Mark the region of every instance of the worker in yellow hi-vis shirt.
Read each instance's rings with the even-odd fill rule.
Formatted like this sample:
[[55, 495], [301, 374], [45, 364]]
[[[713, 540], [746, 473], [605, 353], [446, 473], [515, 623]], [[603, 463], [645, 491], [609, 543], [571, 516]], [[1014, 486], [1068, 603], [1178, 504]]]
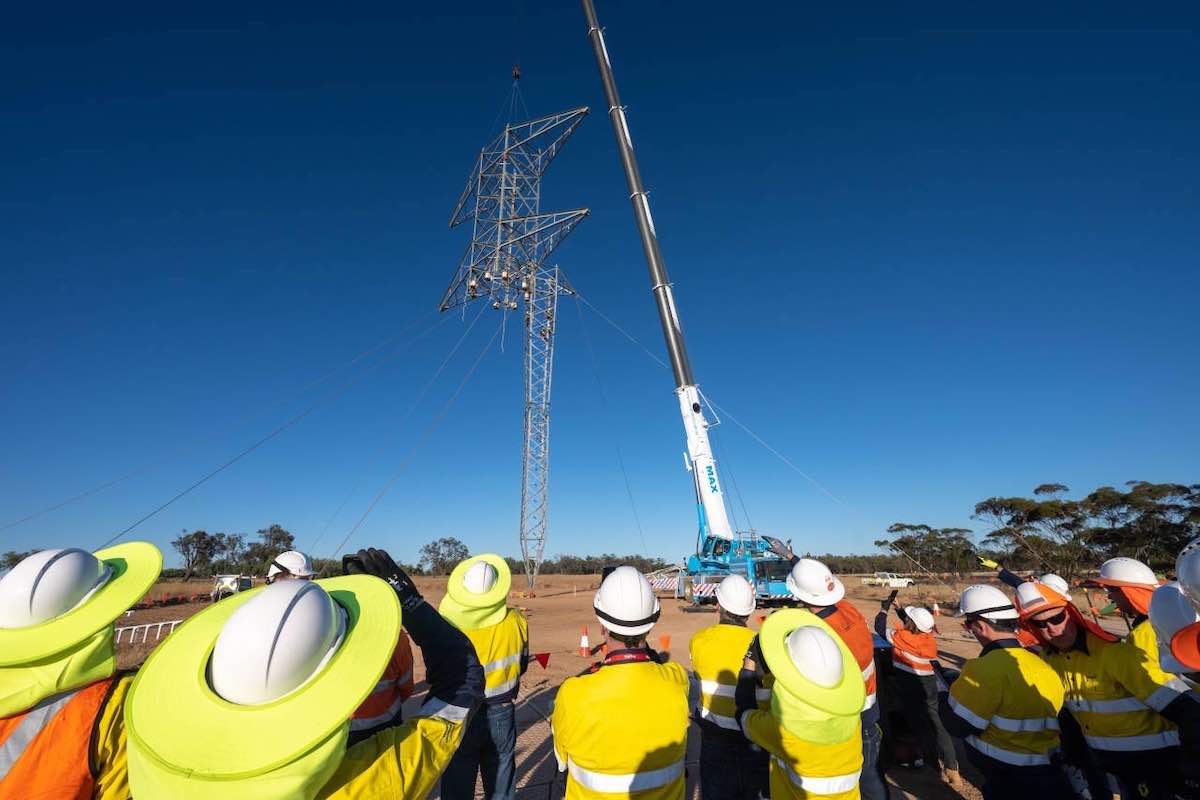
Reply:
[[[129, 786], [137, 800], [206, 800], [217, 796], [245, 800], [354, 800], [381, 797], [421, 800], [427, 796], [448, 764], [483, 693], [483, 673], [468, 639], [427, 604], [405, 572], [382, 550], [368, 549], [343, 559], [347, 576], [314, 581], [280, 582], [224, 600], [189, 619], [151, 654], [132, 685], [127, 702]], [[399, 632], [402, 612], [406, 628], [423, 653], [430, 690], [418, 714], [397, 727], [388, 728], [347, 749], [350, 714], [372, 690], [387, 665]]]
[[[703, 800], [756, 800], [767, 792], [768, 757], [765, 751], [750, 744], [742, 734], [736, 715], [734, 693], [744, 656], [755, 634], [746, 625], [756, 606], [754, 589], [745, 577], [732, 573], [723, 579], [716, 590], [719, 622], [692, 635], [689, 647], [698, 703], [696, 716], [700, 735], [700, 789]], [[769, 708], [770, 688], [762, 687], [757, 690], [758, 708]]]
[[970, 760], [984, 776], [983, 797], [988, 800], [1023, 797], [1070, 797], [1073, 793], [1060, 764], [1059, 713], [1063, 705], [1064, 689], [1057, 673], [1038, 656], [1022, 647], [1016, 636], [1018, 613], [1011, 600], [999, 589], [988, 584], [968, 587], [960, 597], [958, 616], [963, 618], [963, 627], [984, 646], [979, 656], [965, 663], [941, 707], [943, 724], [951, 735], [964, 739]]
[[146, 593], [161, 573], [162, 555], [153, 544], [132, 541], [92, 553], [76, 548], [48, 549], [27, 556], [0, 579], [0, 800], [51, 798], [126, 800], [130, 797], [125, 746], [124, 705], [133, 676], [116, 671], [113, 622]]
[[482, 554], [465, 560], [456, 566], [449, 579], [447, 592], [439, 607], [440, 613], [467, 636], [483, 666], [485, 681], [485, 705], [472, 720], [461, 744], [442, 778], [441, 793], [443, 800], [470, 800], [475, 797], [477, 776], [481, 774], [485, 800], [512, 800], [515, 792], [515, 763], [516, 731], [514, 702], [519, 692], [520, 678], [528, 668], [528, 623], [521, 610], [508, 608], [507, 600], [511, 584], [511, 572], [506, 561], [498, 555]]
[[1075, 606], [1038, 583], [1028, 582], [1018, 587], [1016, 603], [1021, 619], [1044, 644], [1043, 658], [1058, 674], [1065, 688], [1065, 708], [1079, 724], [1084, 739], [1097, 764], [1117, 779], [1123, 797], [1173, 798], [1182, 780], [1179, 761], [1181, 743], [1191, 746], [1200, 741], [1200, 705], [1192, 692], [1178, 690], [1184, 685], [1165, 675], [1133, 642], [1124, 642], [1086, 619]]
[[[854, 654], [829, 625], [808, 610], [788, 609], [772, 613], [745, 657], [736, 692], [738, 720], [747, 738], [770, 753], [770, 795], [772, 800], [828, 798], [832, 800], [858, 800], [860, 775], [863, 763], [860, 716], [865, 700], [865, 685]], [[774, 676], [770, 711], [758, 710], [755, 693], [761, 668]]]
[[560, 769], [567, 772], [566, 800], [617, 800], [624, 797], [640, 800], [682, 800], [685, 788], [684, 763], [688, 722], [688, 678], [681, 665], [665, 661], [646, 645], [646, 636], [660, 616], [660, 605], [645, 577], [632, 566], [619, 566], [604, 579], [594, 599], [595, 615], [620, 649], [611, 650], [603, 661], [594, 665], [582, 675], [564, 680], [556, 697], [551, 721], [555, 755]]

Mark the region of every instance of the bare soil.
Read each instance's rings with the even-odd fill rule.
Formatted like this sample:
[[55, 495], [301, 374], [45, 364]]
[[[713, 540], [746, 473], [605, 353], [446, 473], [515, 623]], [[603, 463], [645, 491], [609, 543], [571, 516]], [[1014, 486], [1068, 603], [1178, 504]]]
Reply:
[[[555, 692], [564, 679], [579, 673], [597, 658], [602, 635], [592, 611], [592, 601], [600, 576], [572, 576], [542, 575], [534, 597], [514, 589], [509, 604], [523, 609], [528, 616], [532, 652], [551, 654], [545, 670], [535, 663], [522, 681], [518, 702], [517, 795], [522, 800], [561, 798], [562, 784], [552, 753], [548, 718]], [[898, 603], [923, 605], [938, 601], [945, 616], [939, 619], [938, 636], [940, 657], [947, 666], [958, 667], [978, 653], [979, 646], [950, 615], [961, 585], [919, 585], [902, 591]], [[651, 644], [685, 666], [689, 666], [688, 643], [693, 633], [716, 622], [715, 611], [697, 610], [683, 602], [663, 597], [661, 617], [651, 636]], [[887, 776], [895, 797], [928, 800], [980, 799], [977, 780], [960, 748], [959, 758], [964, 778], [972, 784], [960, 793], [942, 784], [932, 769], [891, 769]], [[206, 602], [131, 611], [117, 626], [138, 625], [186, 618], [208, 606]], [[847, 577], [847, 596], [871, 622], [889, 591], [860, 585], [857, 578]], [[148, 642], [118, 646], [118, 662], [124, 668], [139, 666], [156, 644], [152, 628]], [[697, 778], [698, 736], [694, 728], [688, 746], [689, 798], [698, 798]], [[445, 592], [446, 578], [424, 577], [415, 580], [427, 600], [436, 606]], [[192, 594], [208, 588], [205, 582], [193, 581], [189, 583], [173, 582], [156, 587], [149, 595]], [[427, 686], [420, 681], [416, 693], [405, 706], [406, 717], [417, 712]], [[580, 633], [586, 628], [594, 654], [587, 659], [579, 655]], [[1105, 620], [1105, 626], [1124, 633], [1118, 621]], [[422, 677], [425, 670], [418, 651], [416, 675]], [[757, 614], [750, 623], [756, 630], [760, 624]]]

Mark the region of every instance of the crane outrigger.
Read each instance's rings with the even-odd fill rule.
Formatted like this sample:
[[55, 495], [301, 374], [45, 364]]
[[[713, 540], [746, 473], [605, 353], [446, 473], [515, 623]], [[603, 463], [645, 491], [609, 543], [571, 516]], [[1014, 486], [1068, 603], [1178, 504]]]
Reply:
[[[699, 524], [695, 553], [688, 557], [686, 573], [694, 590], [688, 592], [695, 600], [711, 594], [716, 582], [730, 573], [741, 574], [752, 582], [760, 599], [789, 597], [784, 581], [789, 571], [789, 562], [772, 551], [772, 539], [753, 532], [735, 532], [729, 522], [724, 495], [708, 435], [710, 424], [704, 415], [704, 402], [691, 368], [675, 301], [634, 151], [625, 112], [621, 104], [608, 52], [592, 0], [582, 0], [592, 46], [601, 77], [611, 122], [628, 189], [673, 374], [687, 441], [686, 462], [693, 478]], [[682, 579], [676, 592], [685, 592]]]

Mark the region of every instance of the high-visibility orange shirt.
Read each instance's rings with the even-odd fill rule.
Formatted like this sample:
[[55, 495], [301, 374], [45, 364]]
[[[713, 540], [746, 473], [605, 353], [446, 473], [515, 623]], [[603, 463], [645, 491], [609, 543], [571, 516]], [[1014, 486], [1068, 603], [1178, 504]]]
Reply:
[[874, 640], [872, 632], [861, 612], [849, 601], [843, 600], [833, 605], [820, 610], [817, 615], [833, 628], [851, 651], [862, 673], [865, 684], [866, 696], [864, 711], [871, 709], [876, 703], [877, 682], [874, 659]]
[[412, 695], [414, 688], [413, 668], [414, 664], [410, 640], [402, 629], [395, 649], [384, 672], [373, 691], [354, 713], [351, 719], [351, 731], [364, 731], [392, 722], [400, 713], [403, 702]]
[[932, 676], [934, 672], [931, 662], [937, 658], [937, 644], [932, 634], [912, 631], [905, 629], [890, 631], [888, 637], [892, 645], [893, 666], [908, 673], [920, 676]]
[[129, 794], [125, 767], [122, 710], [125, 695], [131, 682], [131, 676], [110, 678], [47, 699], [23, 713], [0, 719], [0, 800], [28, 800], [33, 797], [54, 800], [92, 800], [96, 798], [128, 798]]

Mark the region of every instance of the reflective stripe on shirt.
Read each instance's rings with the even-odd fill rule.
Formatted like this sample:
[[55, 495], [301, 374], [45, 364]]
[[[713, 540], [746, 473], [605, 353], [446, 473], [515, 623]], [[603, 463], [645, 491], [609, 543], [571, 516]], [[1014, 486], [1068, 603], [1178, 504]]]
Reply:
[[593, 791], [604, 793], [626, 793], [660, 788], [668, 785], [683, 775], [685, 760], [681, 759], [663, 768], [624, 774], [612, 774], [593, 771], [579, 766], [568, 755], [567, 768], [573, 780], [582, 786]]
[[28, 711], [20, 722], [0, 746], [0, 780], [1, 782], [20, 758], [30, 744], [45, 727], [75, 696], [79, 690], [74, 690], [47, 698]]
[[1184, 681], [1178, 678], [1173, 678], [1149, 696], [1145, 702], [1148, 707], [1160, 712], [1173, 701], [1189, 692], [1189, 687]]
[[[735, 687], [715, 681], [705, 680], [700, 680], [698, 683], [702, 694], [714, 696], [727, 697], [735, 697]], [[771, 700], [771, 689], [767, 688], [756, 688], [756, 700], [761, 701]]]
[[863, 711], [866, 711], [870, 709], [875, 705], [877, 701], [877, 697], [876, 693], [872, 693], [867, 695], [864, 703]]
[[1059, 723], [1057, 717], [1031, 718], [1025, 718], [1021, 719], [998, 716], [993, 716], [990, 721], [992, 725], [999, 729], [1011, 732], [1038, 732], [1048, 730], [1059, 730]]
[[1147, 710], [1148, 706], [1135, 697], [1129, 697], [1111, 700], [1100, 700], [1066, 699], [1063, 706], [1072, 712], [1109, 713], [1122, 713]]
[[932, 668], [924, 669], [919, 669], [908, 665], [899, 661], [895, 661], [893, 665], [894, 667], [918, 676], [932, 676], [934, 673]]
[[497, 685], [485, 689], [485, 697], [489, 698], [501, 695], [510, 691], [519, 684], [519, 677]]
[[1030, 766], [1047, 765], [1051, 763], [1050, 755], [1045, 754], [1018, 753], [985, 742], [975, 736], [970, 736], [965, 739], [966, 743], [982, 754], [999, 761], [1016, 766]]
[[376, 716], [365, 718], [352, 718], [350, 721], [350, 730], [353, 732], [367, 730], [384, 723], [389, 722], [394, 719], [401, 710], [405, 699], [401, 696], [397, 695], [392, 704], [382, 713]]
[[485, 675], [499, 670], [517, 663], [521, 660], [522, 653], [518, 653], [483, 665]]
[[470, 708], [454, 705], [433, 696], [427, 700], [421, 707], [418, 716], [439, 718], [451, 722], [462, 722], [469, 716]]
[[847, 792], [858, 786], [861, 770], [838, 776], [804, 776], [797, 773], [784, 761], [776, 756], [771, 756], [774, 763], [785, 772], [793, 784], [807, 793], [822, 795], [829, 795]]
[[740, 729], [737, 720], [733, 717], [728, 716], [715, 713], [706, 707], [700, 705], [699, 710], [700, 718], [707, 720], [719, 726], [719, 727], [736, 731]]
[[1092, 736], [1085, 735], [1085, 739], [1090, 747], [1100, 750], [1115, 751], [1142, 751], [1162, 749], [1180, 745], [1178, 730], [1170, 730], [1159, 733], [1136, 736], [1121, 737], [1115, 736], [1110, 737]]

